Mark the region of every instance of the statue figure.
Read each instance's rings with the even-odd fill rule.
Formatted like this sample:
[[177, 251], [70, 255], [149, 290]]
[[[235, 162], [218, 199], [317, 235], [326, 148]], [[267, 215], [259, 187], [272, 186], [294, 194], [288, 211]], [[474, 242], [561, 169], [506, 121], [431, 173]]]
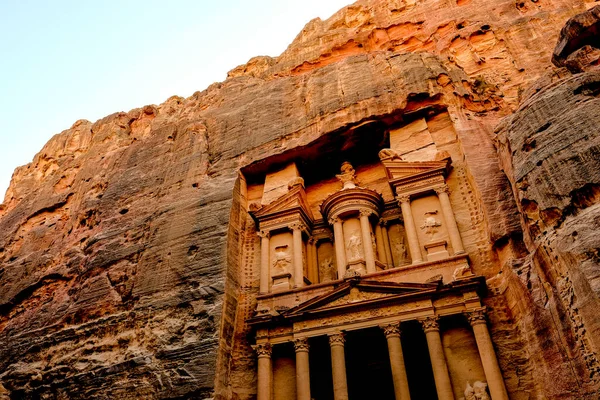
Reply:
[[468, 381], [464, 394], [465, 395], [464, 400], [491, 400], [489, 395], [487, 392], [487, 385], [485, 382], [477, 381], [471, 386]]
[[341, 167], [341, 174], [336, 175], [337, 179], [343, 184], [343, 189], [351, 189], [356, 187], [356, 179], [355, 170], [349, 162], [344, 162]]
[[277, 274], [288, 272], [288, 266], [291, 265], [292, 260], [287, 250], [287, 246], [279, 246], [275, 248], [275, 252], [273, 264], [274, 273]]
[[400, 265], [404, 263], [407, 259], [408, 257], [407, 248], [405, 244], [403, 238], [402, 240], [398, 242], [395, 246], [396, 253], [398, 254], [399, 259], [399, 263]]
[[387, 148], [386, 149], [382, 149], [378, 154], [379, 157], [381, 161], [387, 160], [394, 161], [401, 161], [402, 159], [394, 150]]
[[346, 247], [349, 261], [354, 261], [361, 258], [360, 251], [360, 249], [362, 244], [359, 237], [355, 232], [354, 234], [352, 234], [348, 240]]
[[331, 258], [327, 258], [320, 263], [319, 268], [319, 273], [321, 281], [321, 282], [325, 282], [330, 281], [334, 279], [333, 274], [333, 265], [332, 260]]
[[425, 217], [423, 223], [420, 227], [420, 229], [424, 230], [427, 235], [428, 233], [430, 240], [434, 240], [433, 239], [438, 230], [437, 228], [441, 226], [441, 223], [435, 219], [432, 215], [437, 214], [437, 210], [425, 213]]

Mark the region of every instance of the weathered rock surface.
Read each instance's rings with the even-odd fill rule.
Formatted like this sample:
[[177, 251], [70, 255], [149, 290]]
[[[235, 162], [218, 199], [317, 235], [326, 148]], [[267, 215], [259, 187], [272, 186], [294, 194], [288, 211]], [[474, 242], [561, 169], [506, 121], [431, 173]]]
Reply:
[[[597, 100], [596, 74], [570, 77], [564, 87], [551, 86], [530, 97], [509, 124], [516, 134], [499, 133], [517, 154], [502, 156], [503, 166], [517, 190], [526, 191], [525, 199], [536, 204], [539, 214], [525, 221], [527, 248], [521, 243], [523, 233], [510, 185], [501, 169], [493, 143], [493, 126], [517, 108], [527, 86], [552, 68], [550, 57], [560, 29], [570, 16], [585, 10], [585, 1], [359, 1], [326, 20], [312, 20], [279, 58], [258, 57], [230, 72], [227, 80], [185, 99], [174, 96], [161, 105], [116, 113], [94, 123], [81, 121], [54, 137], [29, 164], [16, 170], [4, 203], [0, 206], [0, 398], [251, 398], [255, 395], [254, 357], [250, 354], [243, 319], [251, 312], [257, 277], [242, 269], [241, 248], [251, 239], [244, 237], [246, 220], [238, 170], [254, 161], [307, 144], [331, 132], [342, 131], [371, 120], [400, 120], [419, 110], [448, 110], [465, 159], [454, 161], [462, 179], [471, 183], [481, 204], [466, 204], [472, 223], [481, 226], [467, 246], [475, 271], [487, 277], [493, 337], [512, 398], [584, 398], [594, 386], [591, 359], [598, 339], [591, 334], [598, 318], [589, 320], [597, 299], [597, 242], [585, 215], [597, 217], [597, 140], [587, 144], [583, 137], [592, 130], [563, 135], [560, 126], [573, 132], [563, 112], [556, 108], [557, 97], [573, 111], [568, 118], [591, 130], [598, 121], [583, 122], [577, 105], [595, 106]], [[554, 256], [535, 244], [551, 241], [565, 267], [556, 275]], [[581, 168], [581, 180], [565, 179], [568, 165]], [[542, 114], [524, 115], [536, 97]], [[525, 141], [532, 136], [537, 142], [535, 151], [526, 151]], [[571, 140], [564, 149], [549, 131]], [[552, 277], [535, 277], [536, 271], [545, 271]], [[530, 186], [516, 188], [525, 178]]]

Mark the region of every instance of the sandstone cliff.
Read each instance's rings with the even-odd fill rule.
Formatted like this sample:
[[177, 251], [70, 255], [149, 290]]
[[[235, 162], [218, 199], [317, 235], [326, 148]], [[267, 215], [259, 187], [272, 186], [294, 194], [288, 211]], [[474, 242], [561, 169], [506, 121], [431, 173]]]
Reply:
[[[508, 1], [464, 0], [384, 1], [370, 0], [344, 8], [326, 21], [312, 20], [279, 58], [258, 57], [230, 72], [228, 79], [188, 98], [172, 97], [162, 104], [113, 114], [96, 122], [80, 121], [50, 140], [31, 163], [16, 170], [0, 212], [0, 397], [16, 398], [252, 398], [255, 392], [254, 362], [244, 333], [244, 318], [252, 312], [250, 297], [256, 290], [256, 279], [240, 267], [246, 219], [238, 170], [254, 161], [312, 142], [318, 138], [375, 120], [401, 121], [416, 112], [447, 110], [457, 133], [462, 159], [454, 159], [458, 174], [474, 190], [481, 203], [463, 205], [464, 211], [482, 229], [469, 237], [468, 251], [476, 271], [488, 279], [492, 334], [512, 398], [591, 398], [597, 386], [593, 308], [597, 301], [597, 245], [588, 219], [597, 207], [597, 141], [587, 145], [583, 137], [597, 123], [574, 110], [567, 120], [556, 104], [577, 104], [597, 98], [597, 81], [593, 74], [569, 77], [559, 86], [548, 86], [519, 106], [528, 86], [553, 69], [550, 58], [561, 28], [570, 17], [587, 9], [585, 1]], [[494, 125], [518, 109], [502, 138], [513, 150], [502, 155], [502, 172], [494, 145]], [[552, 140], [559, 134], [571, 142], [566, 158], [554, 156], [561, 143]], [[528, 152], [524, 143], [545, 123], [550, 124], [535, 141], [538, 150]], [[567, 179], [568, 169], [582, 167], [580, 180]], [[568, 125], [581, 135], [560, 132]], [[548, 199], [548, 191], [561, 194]], [[558, 267], [553, 252], [562, 260]]]

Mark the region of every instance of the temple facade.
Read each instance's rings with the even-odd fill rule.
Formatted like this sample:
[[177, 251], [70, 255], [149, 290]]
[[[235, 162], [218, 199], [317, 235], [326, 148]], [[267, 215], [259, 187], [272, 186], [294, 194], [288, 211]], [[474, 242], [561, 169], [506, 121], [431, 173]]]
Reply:
[[438, 127], [443, 115], [431, 120], [421, 118], [394, 129], [381, 129], [366, 140], [364, 132], [342, 134], [341, 147], [348, 150], [335, 152], [336, 156], [317, 150], [265, 162], [254, 170], [246, 170], [248, 213], [254, 223], [256, 239], [248, 250], [259, 256], [248, 260], [259, 279], [259, 290], [254, 300], [254, 309], [245, 321], [256, 359], [258, 400], [301, 399], [362, 399], [374, 396], [379, 399], [487, 399], [509, 399], [486, 320], [486, 308], [482, 301], [486, 294], [485, 277], [474, 273], [464, 242], [472, 232], [469, 222], [461, 223], [453, 208], [466, 200], [455, 193], [461, 187], [452, 163], [461, 150], [441, 144], [433, 138], [448, 138], [452, 131], [451, 124], [445, 124], [445, 135], [432, 134], [430, 127]]

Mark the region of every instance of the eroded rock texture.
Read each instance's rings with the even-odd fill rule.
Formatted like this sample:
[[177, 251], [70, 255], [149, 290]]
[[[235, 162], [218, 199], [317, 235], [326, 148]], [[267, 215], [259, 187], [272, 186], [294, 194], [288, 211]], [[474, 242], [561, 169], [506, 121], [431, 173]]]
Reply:
[[[587, 142], [598, 123], [577, 113], [579, 106], [596, 104], [598, 87], [594, 73], [570, 77], [560, 85], [552, 84], [524, 102], [503, 137], [515, 154], [505, 153], [502, 163], [518, 194], [520, 211], [527, 213], [525, 248], [519, 214], [509, 182], [500, 167], [493, 141], [493, 126], [516, 109], [528, 85], [551, 69], [550, 57], [562, 26], [572, 16], [585, 10], [585, 1], [472, 1], [370, 1], [357, 2], [324, 21], [312, 20], [279, 58], [258, 57], [230, 72], [227, 80], [185, 99], [174, 96], [162, 104], [114, 114], [96, 122], [80, 121], [51, 140], [30, 164], [16, 170], [0, 212], [0, 398], [208, 398], [247, 399], [255, 397], [255, 366], [244, 320], [252, 314], [258, 286], [258, 270], [246, 268], [253, 263], [241, 257], [242, 249], [257, 240], [250, 232], [240, 168], [258, 160], [311, 143], [321, 137], [355, 128], [371, 120], [398, 124], [415, 116], [446, 113], [456, 135], [452, 142], [455, 173], [465, 191], [473, 191], [480, 201], [456, 205], [460, 227], [474, 226], [464, 238], [474, 270], [488, 279], [492, 334], [511, 398], [593, 398], [596, 337], [592, 306], [597, 299], [597, 244], [590, 221], [598, 195], [597, 138]], [[581, 169], [581, 180], [568, 179], [570, 165]], [[570, 111], [568, 122], [564, 112], [556, 108], [557, 97]], [[529, 137], [534, 138], [534, 151], [526, 151]], [[545, 271], [549, 276], [536, 278], [535, 271]]]

